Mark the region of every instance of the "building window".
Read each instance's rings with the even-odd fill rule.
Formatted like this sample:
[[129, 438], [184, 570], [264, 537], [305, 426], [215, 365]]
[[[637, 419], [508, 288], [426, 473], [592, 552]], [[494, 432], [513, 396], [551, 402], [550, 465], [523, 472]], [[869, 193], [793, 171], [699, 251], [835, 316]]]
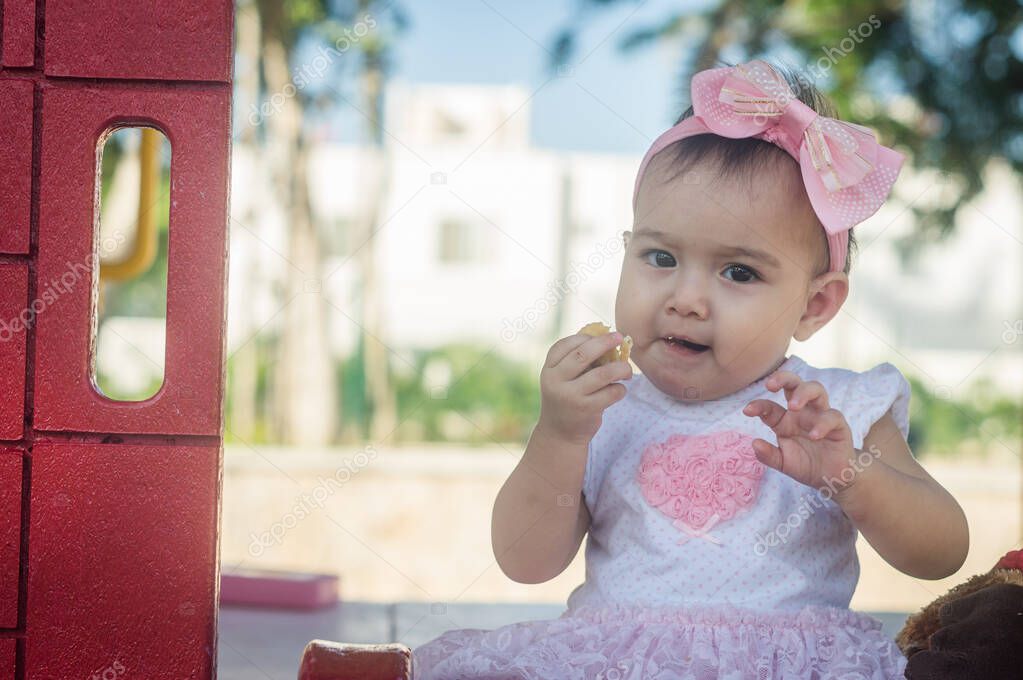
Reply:
[[440, 221], [439, 232], [439, 262], [447, 264], [478, 262], [489, 259], [484, 240], [487, 233], [485, 226], [479, 223], [457, 218], [448, 218]]
[[459, 120], [445, 111], [435, 111], [434, 128], [440, 139], [446, 142], [460, 139], [464, 137], [468, 131], [466, 126], [463, 121]]
[[324, 254], [329, 257], [344, 257], [349, 255], [353, 249], [352, 241], [357, 237], [355, 233], [356, 221], [350, 216], [341, 216], [322, 220], [319, 220], [321, 244]]

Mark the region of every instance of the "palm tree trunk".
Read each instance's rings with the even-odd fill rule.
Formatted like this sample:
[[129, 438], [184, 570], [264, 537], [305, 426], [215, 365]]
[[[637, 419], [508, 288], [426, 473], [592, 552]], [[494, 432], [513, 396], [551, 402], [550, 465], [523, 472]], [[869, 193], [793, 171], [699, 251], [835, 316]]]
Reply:
[[[257, 380], [259, 356], [259, 345], [255, 342], [247, 342], [229, 357], [233, 371], [227, 386], [231, 396], [228, 417], [231, 433], [249, 442], [255, 435], [258, 406], [257, 401]], [[246, 106], [257, 103], [259, 98], [259, 82], [257, 68], [260, 61], [260, 30], [258, 10], [253, 0], [238, 0], [235, 19], [237, 52], [247, 67], [239, 70], [235, 80], [235, 86]], [[259, 149], [255, 139], [255, 126], [246, 123], [239, 134], [238, 145], [250, 154], [255, 168], [261, 167]], [[243, 285], [246, 290], [254, 290], [259, 284], [255, 258], [237, 264], [243, 267]], [[259, 192], [253, 191], [241, 220], [250, 230], [260, 227], [256, 208]], [[241, 326], [247, 334], [258, 327], [252, 318], [250, 310], [244, 306], [231, 312], [243, 319]]]
[[[312, 220], [308, 196], [306, 147], [303, 129], [303, 110], [300, 95], [296, 93], [265, 118], [269, 133], [267, 140], [269, 168], [273, 175], [275, 191], [286, 211], [288, 242], [288, 267], [282, 330], [274, 383], [275, 419], [281, 441], [288, 444], [307, 446], [327, 445], [333, 441], [337, 411], [337, 399], [333, 364], [327, 343], [325, 305], [321, 290], [320, 256], [321, 250], [318, 235]], [[262, 42], [263, 65], [267, 88], [272, 93], [288, 93], [290, 48], [282, 38], [281, 4], [272, 0], [261, 0], [263, 21]]]
[[383, 71], [375, 54], [369, 51], [366, 55], [362, 84], [365, 110], [369, 111], [368, 130], [371, 142], [373, 174], [364, 226], [364, 246], [358, 251], [363, 289], [361, 313], [364, 354], [364, 374], [366, 378], [366, 400], [372, 405], [369, 438], [378, 442], [392, 434], [397, 424], [395, 396], [389, 384], [388, 365], [389, 345], [379, 313], [384, 307], [380, 285], [376, 272], [376, 244], [375, 233], [380, 222], [383, 202], [388, 193], [389, 179], [389, 164], [382, 139], [383, 89]]

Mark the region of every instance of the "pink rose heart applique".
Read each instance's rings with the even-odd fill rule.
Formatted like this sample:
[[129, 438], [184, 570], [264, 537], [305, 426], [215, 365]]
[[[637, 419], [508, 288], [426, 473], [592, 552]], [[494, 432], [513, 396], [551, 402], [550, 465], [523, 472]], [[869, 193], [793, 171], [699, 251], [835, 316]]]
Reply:
[[684, 533], [678, 544], [683, 544], [691, 538], [701, 538], [720, 546], [721, 540], [708, 533], [713, 527], [750, 508], [756, 500], [765, 466], [757, 459], [752, 444], [753, 437], [734, 431], [720, 431], [701, 435], [674, 434], [665, 441], [650, 443], [643, 452], [636, 476], [644, 498], [648, 503], [673, 520], [672, 525]]

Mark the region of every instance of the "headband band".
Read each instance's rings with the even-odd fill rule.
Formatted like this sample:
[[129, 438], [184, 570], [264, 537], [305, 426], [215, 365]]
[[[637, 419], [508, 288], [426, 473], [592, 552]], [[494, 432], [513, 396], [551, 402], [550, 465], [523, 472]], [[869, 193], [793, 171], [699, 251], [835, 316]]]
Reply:
[[635, 180], [633, 206], [635, 212], [642, 177], [653, 156], [674, 142], [693, 135], [712, 134], [730, 138], [756, 137], [779, 146], [798, 162], [810, 203], [825, 229], [830, 253], [829, 271], [844, 270], [849, 229], [875, 213], [887, 198], [904, 161], [902, 154], [878, 143], [872, 131], [866, 127], [820, 115], [795, 97], [784, 78], [766, 62], [754, 60], [737, 66], [704, 70], [693, 75], [691, 86], [694, 115], [681, 121], [658, 137], [644, 156]]

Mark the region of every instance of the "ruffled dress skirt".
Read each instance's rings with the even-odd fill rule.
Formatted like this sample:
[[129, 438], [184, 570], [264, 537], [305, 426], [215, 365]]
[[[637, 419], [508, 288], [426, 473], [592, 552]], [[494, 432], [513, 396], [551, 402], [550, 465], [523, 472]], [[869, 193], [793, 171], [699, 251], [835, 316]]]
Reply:
[[811, 605], [795, 611], [760, 612], [725, 605], [712, 608], [660, 609], [643, 607], [582, 605], [554, 619], [520, 622], [493, 629], [455, 629], [413, 649], [413, 680], [456, 680], [464, 678], [495, 680], [792, 680], [904, 680], [906, 659], [877, 619], [853, 610]]

